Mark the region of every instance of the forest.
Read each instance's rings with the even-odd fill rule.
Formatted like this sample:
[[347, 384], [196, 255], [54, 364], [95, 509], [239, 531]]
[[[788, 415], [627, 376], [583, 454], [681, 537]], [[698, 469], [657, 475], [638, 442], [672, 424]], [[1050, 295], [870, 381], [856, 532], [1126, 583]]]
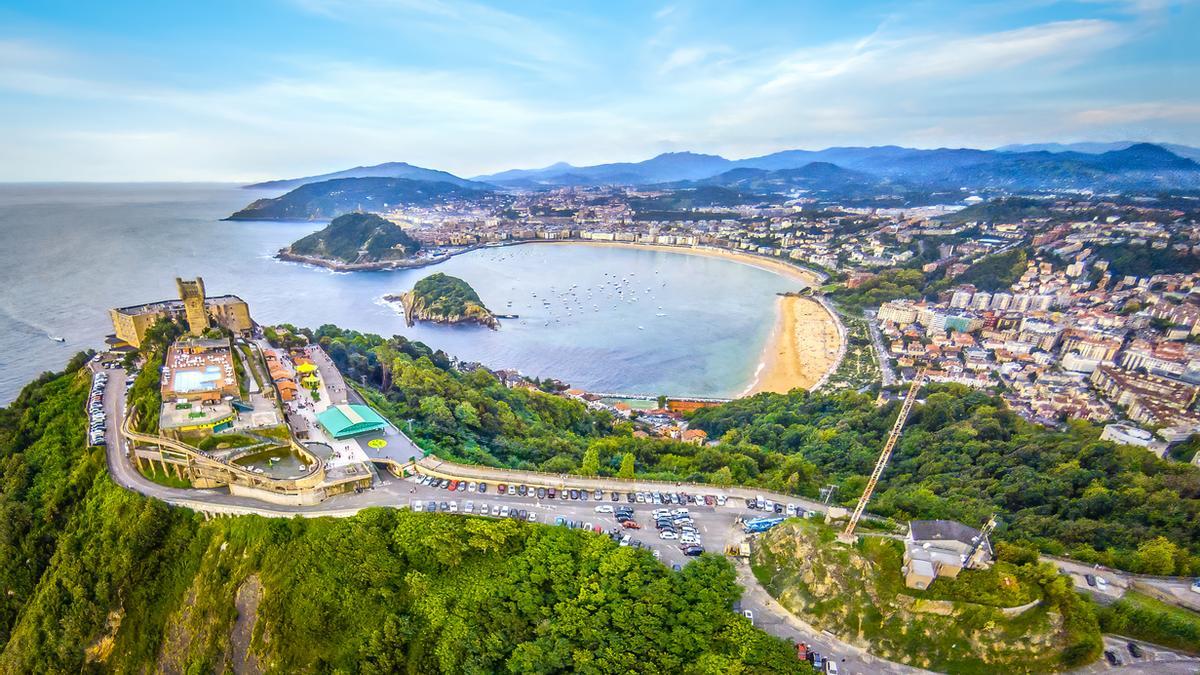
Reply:
[[223, 672], [246, 665], [285, 673], [492, 673], [622, 673], [638, 670], [693, 673], [806, 672], [789, 645], [756, 629], [730, 608], [741, 593], [731, 566], [719, 556], [705, 556], [678, 572], [668, 570], [645, 551], [619, 547], [610, 540], [577, 531], [505, 521], [371, 508], [350, 519], [267, 519], [249, 516], [204, 522], [198, 514], [123, 490], [109, 480], [102, 449], [86, 447], [84, 406], [90, 382], [80, 354], [62, 375], [46, 375], [27, 386], [12, 405], [0, 410], [0, 514], [0, 577], [9, 593], [0, 596], [0, 672]]
[[[761, 487], [815, 498], [823, 485], [838, 484], [837, 501], [852, 506], [859, 496], [897, 411], [898, 402], [877, 408], [874, 396], [855, 392], [764, 394], [697, 411], [690, 421], [719, 443], [699, 446], [665, 439], [634, 437], [631, 422], [586, 408], [580, 402], [529, 388], [508, 388], [482, 367], [460, 373], [444, 355], [398, 336], [390, 340], [325, 326], [310, 334], [352, 378], [372, 385], [363, 391], [384, 414], [401, 423], [411, 420], [414, 438], [424, 449], [449, 459], [511, 468]], [[924, 391], [924, 405], [917, 407], [871, 505], [871, 512], [895, 518], [950, 518], [978, 526], [994, 513], [999, 516], [998, 538], [1089, 561], [1152, 574], [1200, 574], [1200, 468], [1159, 459], [1141, 449], [1099, 440], [1100, 427], [1077, 421], [1061, 432], [1026, 423], [997, 396], [952, 385], [929, 385]]]
[[[923, 391], [924, 404], [916, 407], [871, 503], [870, 511], [895, 518], [947, 518], [978, 526], [994, 513], [998, 518], [997, 539], [1030, 544], [1045, 552], [1152, 574], [1200, 574], [1200, 468], [1158, 458], [1142, 449], [1099, 440], [1101, 427], [1075, 420], [1062, 432], [1027, 423], [1009, 409], [998, 396], [955, 385], [929, 385]], [[878, 409], [872, 395], [849, 392], [827, 395], [795, 391], [786, 395], [760, 395], [697, 411], [691, 422], [722, 442], [719, 448], [752, 446], [790, 458], [799, 456], [812, 465], [811, 481], [796, 480], [798, 490], [813, 497], [826, 482], [839, 484], [838, 501], [853, 505], [863, 488], [899, 406], [895, 401]]]

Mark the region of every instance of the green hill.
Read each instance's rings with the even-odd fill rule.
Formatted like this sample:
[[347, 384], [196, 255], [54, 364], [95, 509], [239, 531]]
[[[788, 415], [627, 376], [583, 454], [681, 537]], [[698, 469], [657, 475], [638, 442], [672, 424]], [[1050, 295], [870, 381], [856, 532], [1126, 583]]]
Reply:
[[[1089, 662], [1100, 656], [1100, 631], [1091, 607], [1051, 565], [1031, 563], [1019, 566], [1002, 560], [989, 570], [964, 570], [957, 579], [937, 579], [924, 592], [905, 587], [901, 573], [903, 543], [887, 537], [862, 537], [853, 548], [836, 542], [833, 528], [813, 521], [793, 521], [775, 528], [760, 538], [752, 561], [755, 576], [786, 608], [809, 623], [884, 658], [940, 672], [967, 673], [1019, 672], [1049, 672]], [[1014, 616], [1007, 616], [1001, 608], [1024, 608], [1036, 600], [1038, 604]]]
[[388, 300], [401, 300], [405, 306], [406, 316], [410, 326], [417, 320], [430, 321], [438, 323], [477, 323], [498, 329], [499, 323], [495, 316], [484, 304], [474, 289], [465, 280], [442, 273], [436, 273], [418, 281], [410, 292], [397, 296], [386, 296]]
[[333, 219], [328, 226], [293, 243], [287, 250], [292, 254], [314, 257], [344, 263], [366, 263], [407, 258], [420, 249], [420, 244], [397, 225], [374, 214], [366, 213], [349, 213]]
[[[371, 508], [352, 518], [270, 519], [250, 516], [206, 521], [197, 514], [120, 489], [108, 478], [103, 450], [85, 446], [88, 377], [78, 357], [64, 374], [43, 376], [0, 413], [0, 523], [0, 583], [0, 673], [115, 672], [241, 672], [245, 669], [284, 673], [697, 672], [798, 672], [801, 668], [787, 644], [765, 635], [729, 609], [740, 593], [731, 566], [718, 556], [705, 556], [676, 574], [644, 552], [581, 531], [500, 520]], [[437, 370], [428, 358], [413, 367]]]
[[490, 192], [443, 181], [414, 180], [402, 178], [378, 177], [361, 177], [336, 179], [304, 184], [279, 197], [258, 200], [230, 216], [228, 220], [320, 220], [359, 210], [381, 210], [398, 206], [430, 206], [457, 200], [484, 197]]

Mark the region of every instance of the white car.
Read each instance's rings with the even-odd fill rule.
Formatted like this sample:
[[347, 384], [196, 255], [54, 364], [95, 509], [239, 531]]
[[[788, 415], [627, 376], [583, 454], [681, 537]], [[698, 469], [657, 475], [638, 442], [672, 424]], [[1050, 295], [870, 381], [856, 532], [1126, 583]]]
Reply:
[[424, 512], [424, 503], [418, 500], [414, 500], [411, 504], [411, 507], [414, 512]]
[[718, 506], [725, 506], [727, 499], [727, 497], [723, 495], [717, 495], [716, 498], [716, 502]]
[[699, 545], [700, 543], [699, 538], [691, 534], [686, 533], [681, 536], [679, 540], [681, 544]]
[[500, 516], [503, 517], [508, 517], [510, 508], [506, 505], [501, 507], [500, 512]]
[[531, 512], [529, 512], [527, 516], [527, 521], [530, 522], [537, 522], [537, 517], [535, 513]]
[[791, 517], [797, 515], [796, 505], [789, 503], [786, 507], [785, 511], [787, 516]]
[[678, 535], [674, 532], [667, 530], [660, 532], [660, 539], [667, 540], [671, 540], [678, 539]]
[[646, 498], [644, 493], [637, 493], [636, 498], [637, 503], [646, 503]]
[[1097, 577], [1096, 580], [1097, 586], [1100, 591], [1106, 591], [1108, 587], [1108, 581], [1102, 577]]
[[450, 502], [449, 503], [449, 512], [454, 513], [458, 512], [458, 506], [456, 501], [452, 501]]
[[753, 625], [754, 619], [752, 611], [748, 609], [742, 611], [742, 615]]
[[464, 510], [463, 508], [464, 513], [474, 513], [474, 501], [467, 501], [464, 505]]
[[838, 675], [839, 671], [838, 669], [837, 662], [832, 660], [826, 659], [825, 662], [825, 671], [827, 675]]
[[477, 483], [475, 482], [470, 482], [468, 485], [468, 492], [469, 492], [473, 493], [477, 491]]
[[1200, 578], [1196, 578], [1191, 585], [1191, 589], [1193, 592], [1200, 593]]
[[613, 506], [605, 504], [607, 505], [600, 505], [595, 507], [594, 510], [597, 513], [613, 513], [614, 511]]

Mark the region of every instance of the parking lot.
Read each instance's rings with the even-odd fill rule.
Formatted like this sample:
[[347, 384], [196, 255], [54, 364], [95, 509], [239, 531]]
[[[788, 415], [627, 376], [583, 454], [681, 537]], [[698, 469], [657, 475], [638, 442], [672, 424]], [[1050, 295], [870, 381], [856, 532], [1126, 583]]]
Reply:
[[[547, 489], [505, 484], [487, 483], [458, 482], [430, 477], [412, 476], [403, 481], [409, 486], [410, 505], [414, 510], [429, 511], [431, 503], [438, 512], [469, 513], [494, 517], [514, 517], [514, 513], [531, 522], [590, 530], [600, 535], [612, 537], [623, 544], [648, 549], [667, 566], [685, 565], [689, 559], [684, 541], [693, 542], [692, 553], [698, 554], [697, 546], [706, 551], [720, 554], [746, 538], [739, 523], [763, 514], [746, 508], [745, 500], [731, 497], [719, 500], [716, 495], [700, 495], [685, 493], [634, 493], [602, 491], [597, 500], [597, 491], [567, 489], [565, 499], [562, 491]], [[673, 531], [664, 538], [662, 531]]]

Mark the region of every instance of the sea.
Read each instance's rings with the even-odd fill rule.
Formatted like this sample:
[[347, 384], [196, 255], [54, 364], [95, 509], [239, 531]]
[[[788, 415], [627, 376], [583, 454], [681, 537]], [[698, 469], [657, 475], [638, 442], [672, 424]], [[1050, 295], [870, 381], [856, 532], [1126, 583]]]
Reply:
[[[101, 347], [112, 330], [107, 309], [175, 297], [175, 277], [203, 277], [209, 295], [235, 294], [246, 300], [256, 321], [314, 327], [327, 323], [386, 336], [401, 335], [494, 369], [512, 368], [530, 376], [553, 377], [592, 392], [735, 397], [751, 385], [775, 319], [777, 293], [797, 289], [797, 282], [769, 271], [724, 259], [657, 250], [564, 244], [535, 244], [479, 249], [433, 266], [409, 270], [343, 273], [274, 259], [275, 251], [325, 225], [317, 222], [229, 222], [221, 219], [257, 198], [276, 195], [223, 184], [133, 184], [0, 184], [0, 406], [11, 402], [23, 386], [42, 372], [61, 369], [76, 351]], [[408, 328], [399, 309], [381, 298], [409, 290], [417, 280], [438, 271], [466, 279], [495, 313], [520, 315], [501, 321], [501, 329], [423, 324]]]

